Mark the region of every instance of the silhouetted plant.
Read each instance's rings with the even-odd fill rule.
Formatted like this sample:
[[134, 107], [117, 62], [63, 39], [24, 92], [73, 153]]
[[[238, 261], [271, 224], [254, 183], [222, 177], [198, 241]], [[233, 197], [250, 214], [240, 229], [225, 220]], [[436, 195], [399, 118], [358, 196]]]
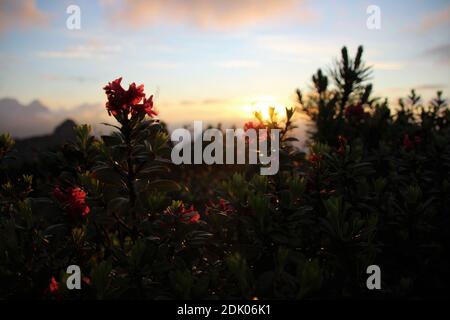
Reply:
[[[125, 91], [119, 78], [105, 86], [107, 111], [117, 122], [111, 135], [94, 138], [88, 125], [76, 126], [74, 141], [47, 155], [35, 168], [35, 175], [10, 169], [15, 143], [9, 135], [0, 135], [0, 298], [86, 299], [131, 298], [162, 299], [214, 299], [218, 298], [265, 299], [293, 299], [355, 297], [411, 297], [448, 296], [445, 280], [449, 277], [450, 261], [448, 253], [450, 248], [448, 208], [450, 204], [450, 111], [441, 92], [427, 105], [414, 90], [406, 100], [400, 100], [398, 112], [390, 109], [388, 101], [371, 98], [372, 85], [367, 82], [371, 70], [363, 63], [361, 46], [352, 60], [343, 47], [341, 57], [327, 77], [320, 69], [312, 78], [313, 91], [305, 95], [297, 90], [300, 109], [311, 119], [313, 129], [308, 152], [302, 152], [295, 147], [294, 124], [294, 108], [286, 108], [286, 115], [277, 115], [272, 107], [266, 120], [258, 112], [243, 128], [281, 129], [280, 171], [275, 176], [260, 176], [256, 165], [228, 166], [173, 166], [168, 158], [171, 148], [166, 128], [156, 118], [152, 97], [146, 97], [143, 86], [132, 84]], [[366, 266], [377, 263], [382, 269], [382, 290], [375, 292], [366, 289]], [[67, 290], [65, 269], [71, 264], [79, 265], [82, 271], [82, 290]]]

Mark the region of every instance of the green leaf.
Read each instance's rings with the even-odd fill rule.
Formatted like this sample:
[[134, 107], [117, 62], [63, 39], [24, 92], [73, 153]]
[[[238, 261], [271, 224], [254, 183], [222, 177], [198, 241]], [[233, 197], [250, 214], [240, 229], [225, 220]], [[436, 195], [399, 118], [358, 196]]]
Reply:
[[180, 185], [177, 183], [171, 180], [163, 179], [157, 179], [159, 180], [154, 180], [150, 182], [148, 186], [150, 189], [154, 189], [160, 191], [168, 192], [177, 191], [181, 189]]
[[108, 203], [108, 205], [107, 209], [109, 213], [116, 213], [120, 215], [121, 214], [125, 212], [128, 208], [129, 203], [129, 199], [124, 197], [119, 197], [115, 198]]

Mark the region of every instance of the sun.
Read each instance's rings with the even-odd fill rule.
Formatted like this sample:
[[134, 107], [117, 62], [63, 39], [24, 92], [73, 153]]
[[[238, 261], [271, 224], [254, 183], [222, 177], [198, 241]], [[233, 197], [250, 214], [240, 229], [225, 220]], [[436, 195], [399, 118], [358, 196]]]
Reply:
[[269, 110], [271, 107], [275, 109], [275, 113], [276, 113], [278, 117], [283, 118], [285, 115], [285, 105], [279, 102], [279, 100], [272, 96], [262, 96], [251, 100], [249, 104], [247, 104], [243, 107], [243, 111], [249, 116], [247, 117], [253, 117], [255, 112], [260, 112], [264, 120], [266, 121], [270, 120]]

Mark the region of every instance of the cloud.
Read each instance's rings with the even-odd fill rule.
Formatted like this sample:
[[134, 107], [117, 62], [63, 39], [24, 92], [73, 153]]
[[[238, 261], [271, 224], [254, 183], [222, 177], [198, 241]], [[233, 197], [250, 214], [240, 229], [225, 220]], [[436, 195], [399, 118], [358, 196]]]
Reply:
[[435, 96], [435, 92], [446, 89], [448, 87], [444, 84], [434, 83], [424, 83], [405, 87], [390, 87], [380, 91], [381, 96], [386, 95], [390, 96], [393, 101], [397, 101], [400, 98], [405, 98], [410, 92], [412, 88], [422, 95], [425, 101]]
[[420, 25], [419, 30], [423, 32], [428, 31], [437, 27], [442, 26], [448, 24], [450, 24], [450, 4], [448, 7], [442, 10], [436, 11], [429, 13], [423, 17], [423, 18]]
[[437, 62], [445, 64], [450, 64], [450, 43], [443, 45], [439, 46], [429, 49], [424, 52], [423, 52], [422, 56], [426, 57], [430, 57], [436, 60]]
[[432, 83], [428, 84], [419, 84], [414, 86], [402, 87], [395, 87], [387, 88], [386, 90], [390, 92], [401, 92], [408, 93], [412, 89], [426, 91], [432, 91], [441, 90], [446, 87], [445, 86], [444, 84], [437, 84]]
[[44, 58], [55, 59], [103, 59], [109, 56], [117, 54], [122, 51], [122, 46], [118, 45], [107, 45], [100, 41], [96, 40], [90, 40], [84, 44], [72, 46], [69, 46], [61, 50], [39, 51], [37, 55]]
[[179, 105], [186, 106], [204, 106], [215, 105], [224, 104], [230, 101], [226, 99], [208, 98], [207, 99], [197, 100], [183, 100], [179, 101]]
[[88, 77], [82, 76], [67, 75], [59, 74], [43, 74], [42, 77], [44, 80], [60, 82], [61, 81], [66, 81], [73, 82], [84, 83], [88, 81], [92, 81], [96, 79]]
[[369, 61], [368, 65], [372, 66], [375, 70], [398, 70], [403, 69], [404, 65], [402, 63], [394, 62], [389, 62], [373, 61]]
[[423, 84], [415, 87], [415, 89], [420, 90], [428, 90], [435, 91], [444, 89], [446, 86], [443, 84]]
[[279, 35], [270, 35], [268, 36], [260, 36], [256, 38], [256, 46], [262, 50], [268, 50], [283, 56], [284, 57], [278, 56], [282, 59], [286, 59], [291, 62], [295, 61], [301, 63], [308, 63], [319, 60], [329, 61], [330, 57], [334, 56], [339, 48], [335, 45], [330, 43], [314, 41], [310, 39], [304, 39], [300, 37]]
[[215, 65], [221, 68], [230, 69], [254, 68], [260, 67], [260, 63], [258, 61], [248, 60], [227, 60], [225, 61], [221, 61], [216, 63]]
[[144, 0], [108, 0], [102, 2], [112, 22], [124, 24], [133, 27], [138, 27], [151, 25], [162, 23], [188, 25], [203, 29], [209, 29], [222, 30], [254, 25], [282, 18], [285, 22], [286, 16], [295, 17], [297, 21], [307, 21], [313, 16], [312, 12], [306, 8], [303, 0], [242, 0], [238, 1], [222, 0], [154, 0], [150, 1]]
[[143, 66], [141, 67], [152, 69], [176, 69], [184, 66], [184, 64], [179, 62], [167, 61], [159, 60], [161, 61], [155, 61], [145, 62], [141, 64]]
[[19, 28], [21, 29], [25, 28], [29, 28], [37, 26], [42, 26], [47, 24], [49, 20], [49, 16], [45, 13], [37, 8], [36, 1], [32, 0], [0, 0], [0, 32], [4, 32], [8, 30]]

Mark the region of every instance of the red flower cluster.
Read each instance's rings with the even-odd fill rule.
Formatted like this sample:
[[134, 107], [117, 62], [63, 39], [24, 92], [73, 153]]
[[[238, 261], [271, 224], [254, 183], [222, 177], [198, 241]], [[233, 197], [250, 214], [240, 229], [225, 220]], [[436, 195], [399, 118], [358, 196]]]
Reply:
[[104, 87], [104, 89], [108, 99], [106, 106], [109, 115], [117, 116], [123, 114], [127, 119], [130, 112], [132, 115], [145, 113], [151, 117], [156, 116], [157, 112], [153, 108], [153, 95], [146, 99], [144, 91], [144, 85], [142, 84], [138, 86], [134, 83], [130, 84], [128, 90], [125, 90], [121, 85], [122, 78], [118, 78]]
[[85, 283], [87, 285], [91, 285], [92, 283], [92, 282], [91, 278], [87, 276], [83, 276], [82, 279], [83, 283]]
[[48, 287], [47, 289], [49, 293], [53, 294], [53, 295], [58, 293], [59, 289], [59, 287], [58, 283], [55, 278], [56, 277], [52, 277]]
[[308, 161], [312, 164], [316, 164], [321, 160], [321, 156], [314, 153], [312, 153], [307, 157]]
[[225, 199], [221, 198], [220, 198], [218, 202], [219, 203], [214, 203], [211, 199], [209, 202], [206, 209], [206, 214], [209, 214], [211, 209], [212, 210], [215, 209], [215, 210], [219, 210], [220, 212], [228, 214], [233, 212], [234, 210], [233, 206], [227, 201]]
[[89, 206], [86, 203], [86, 194], [83, 190], [78, 187], [73, 188], [69, 188], [65, 190], [61, 190], [59, 186], [56, 186], [53, 193], [56, 199], [61, 203], [62, 203], [69, 216], [75, 219], [78, 218], [83, 218], [89, 214], [90, 210]]
[[414, 140], [411, 140], [408, 134], [405, 134], [403, 138], [403, 146], [404, 150], [408, 152], [414, 149], [414, 147], [420, 144], [421, 144], [422, 140], [420, 136], [416, 136], [415, 135]]
[[265, 129], [265, 128], [264, 124], [260, 123], [255, 123], [251, 121], [250, 121], [244, 124], [244, 131], [248, 131], [250, 129], [254, 129], [256, 130], [261, 129]]
[[[246, 133], [249, 129], [253, 129], [256, 130], [258, 137], [258, 141], [263, 141], [267, 139], [268, 135], [268, 134], [267, 130], [262, 131], [261, 133], [257, 130], [262, 129], [267, 129], [266, 126], [262, 123], [257, 123], [250, 121], [244, 124], [244, 130]], [[251, 143], [255, 142], [254, 141], [252, 138], [248, 141]]]
[[348, 106], [345, 110], [345, 116], [349, 121], [350, 119], [361, 120], [365, 115], [365, 113], [362, 105], [360, 104], [355, 104]]
[[233, 211], [234, 209], [230, 204], [230, 203], [222, 198], [220, 198], [219, 201], [219, 207], [222, 211], [227, 212]]
[[175, 212], [175, 214], [180, 222], [193, 223], [197, 223], [200, 219], [200, 215], [195, 209], [193, 205], [187, 209], [185, 208], [184, 204], [181, 204]]

